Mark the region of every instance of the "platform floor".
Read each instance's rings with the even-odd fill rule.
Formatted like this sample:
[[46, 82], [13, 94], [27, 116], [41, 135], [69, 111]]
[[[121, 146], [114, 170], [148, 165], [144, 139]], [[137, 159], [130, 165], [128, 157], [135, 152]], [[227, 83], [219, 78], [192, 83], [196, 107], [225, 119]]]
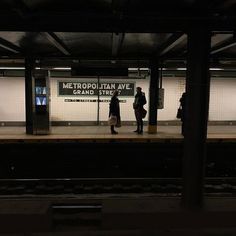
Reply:
[[[181, 141], [184, 137], [180, 134], [181, 126], [158, 126], [157, 130], [157, 134], [148, 134], [146, 126], [142, 135], [132, 132], [135, 130], [135, 126], [124, 126], [120, 128], [115, 129], [120, 133], [113, 136], [110, 132], [110, 127], [106, 126], [52, 126], [51, 129], [51, 135], [27, 135], [25, 132], [25, 127], [0, 127], [0, 142], [10, 141], [31, 140], [40, 140], [44, 141], [49, 140], [87, 140], [118, 140], [129, 141], [136, 140], [134, 141], [149, 140], [161, 140], [166, 139], [170, 140]], [[236, 126], [208, 126], [208, 140], [225, 140], [236, 141]]]

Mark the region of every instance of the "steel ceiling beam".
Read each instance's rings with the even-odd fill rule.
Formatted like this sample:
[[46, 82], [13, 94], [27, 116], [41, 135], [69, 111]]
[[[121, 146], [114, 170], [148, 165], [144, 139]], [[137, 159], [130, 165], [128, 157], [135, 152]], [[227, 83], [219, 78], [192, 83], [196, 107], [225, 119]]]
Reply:
[[63, 53], [63, 54], [68, 56], [71, 55], [71, 54], [68, 49], [66, 45], [64, 44], [62, 40], [57, 37], [53, 32], [42, 32], [41, 34], [47, 38], [49, 42], [53, 44], [57, 49]]
[[118, 55], [119, 51], [121, 49], [124, 39], [124, 35], [126, 34], [122, 33], [112, 33], [112, 56], [115, 57]]
[[182, 42], [187, 38], [187, 35], [182, 33], [178, 33], [180, 34], [173, 34], [169, 37], [165, 43], [164, 42], [157, 51], [157, 56], [162, 56], [170, 51], [176, 46]]
[[7, 50], [14, 53], [19, 53], [21, 52], [21, 48], [10, 42], [0, 37], [0, 47], [5, 49], [6, 50]]
[[211, 52], [211, 56], [212, 55], [225, 50], [232, 47], [236, 46], [236, 39], [232, 37], [233, 38], [228, 39], [224, 41], [220, 44], [212, 48], [210, 54]]

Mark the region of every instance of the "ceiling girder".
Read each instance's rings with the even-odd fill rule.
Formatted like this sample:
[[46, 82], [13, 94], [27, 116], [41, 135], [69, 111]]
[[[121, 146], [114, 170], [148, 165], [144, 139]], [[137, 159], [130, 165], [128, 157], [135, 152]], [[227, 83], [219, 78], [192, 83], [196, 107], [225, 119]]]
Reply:
[[0, 47], [4, 48], [4, 49], [15, 53], [19, 53], [21, 52], [21, 48], [10, 42], [0, 37]]
[[112, 36], [112, 56], [115, 57], [118, 55], [120, 49], [121, 49], [124, 39], [124, 33], [113, 33]]
[[182, 33], [176, 33], [178, 34], [173, 34], [168, 38], [166, 42], [165, 42], [157, 49], [156, 56], [162, 56], [170, 51], [180, 43], [186, 39], [187, 37], [187, 35]]
[[225, 50], [232, 47], [236, 46], [236, 39], [233, 37], [224, 41], [218, 45], [212, 48], [210, 54], [211, 52], [211, 56], [212, 55]]
[[63, 42], [62, 40], [57, 37], [55, 33], [51, 32], [42, 32], [41, 34], [47, 38], [49, 42], [50, 42], [60, 51], [65, 55], [70, 56], [68, 55], [72, 55], [71, 54], [67, 47]]

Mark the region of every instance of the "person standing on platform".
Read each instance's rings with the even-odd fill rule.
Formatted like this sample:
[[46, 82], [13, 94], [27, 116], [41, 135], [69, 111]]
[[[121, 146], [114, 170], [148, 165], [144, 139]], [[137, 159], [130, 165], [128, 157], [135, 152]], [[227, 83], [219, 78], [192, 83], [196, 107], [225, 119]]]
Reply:
[[137, 129], [133, 132], [137, 132], [138, 134], [142, 134], [143, 132], [143, 118], [144, 118], [146, 114], [144, 115], [143, 113], [147, 111], [142, 107], [146, 104], [146, 99], [145, 94], [146, 93], [142, 92], [142, 88], [141, 87], [137, 87], [136, 90], [135, 101], [134, 99], [133, 107], [137, 124]]
[[[116, 117], [116, 123], [120, 123], [120, 109], [118, 95], [119, 94], [118, 90], [115, 90], [111, 98], [110, 104], [109, 107], [109, 117], [114, 116]], [[115, 124], [110, 126], [111, 128], [111, 134], [118, 134], [118, 132], [114, 130]]]
[[186, 112], [186, 92], [184, 92], [181, 97], [179, 101], [180, 103], [181, 109], [182, 107], [181, 117], [181, 119], [180, 117], [182, 124], [181, 129], [181, 133], [184, 137], [185, 132], [185, 128]]

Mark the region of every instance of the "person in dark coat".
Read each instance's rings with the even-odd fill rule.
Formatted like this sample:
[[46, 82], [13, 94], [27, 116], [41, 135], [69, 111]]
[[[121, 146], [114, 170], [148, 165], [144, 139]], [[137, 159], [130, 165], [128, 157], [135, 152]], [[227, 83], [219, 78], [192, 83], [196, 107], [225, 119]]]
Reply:
[[[120, 121], [120, 109], [118, 95], [119, 94], [118, 90], [115, 90], [111, 98], [111, 99], [109, 107], [109, 118], [111, 115], [116, 116], [117, 120], [117, 123], [121, 122]], [[114, 130], [114, 125], [111, 125], [111, 134], [118, 134], [118, 132]]]
[[179, 101], [182, 108], [181, 123], [182, 121], [181, 132], [181, 133], [184, 137], [185, 132], [185, 128], [186, 112], [186, 92], [184, 92], [181, 97]]
[[136, 89], [136, 93], [135, 98], [133, 105], [135, 116], [137, 124], [137, 129], [133, 132], [137, 132], [138, 134], [142, 134], [143, 132], [143, 114], [142, 114], [144, 109], [143, 107], [146, 103], [146, 99], [145, 94], [146, 93], [142, 92], [142, 88], [141, 87], [137, 87]]

